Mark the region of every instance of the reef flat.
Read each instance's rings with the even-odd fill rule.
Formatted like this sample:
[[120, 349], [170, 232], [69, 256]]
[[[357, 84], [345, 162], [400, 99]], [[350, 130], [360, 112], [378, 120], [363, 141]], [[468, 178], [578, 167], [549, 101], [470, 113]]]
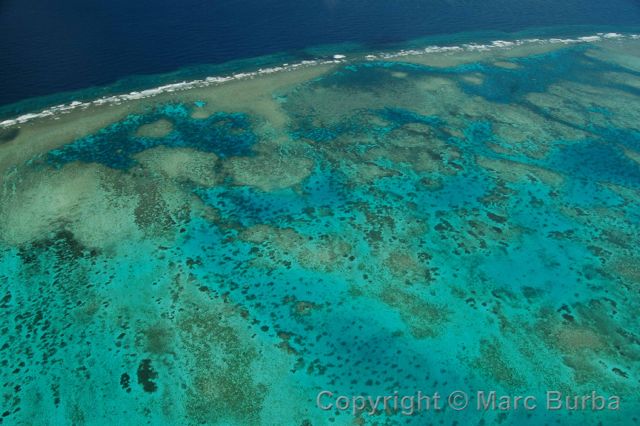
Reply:
[[[640, 382], [640, 142], [640, 37], [612, 34], [567, 41], [498, 42], [488, 46], [411, 50], [333, 59], [207, 83], [203, 82], [63, 108], [3, 122], [0, 131], [0, 381], [2, 393], [0, 424], [66, 424], [383, 425], [406, 424], [638, 424]], [[503, 395], [543, 395], [548, 389], [568, 395], [615, 395], [621, 398], [619, 410], [488, 410], [444, 408], [407, 416], [392, 410], [375, 412], [318, 408], [317, 395], [324, 390], [339, 395], [406, 395], [494, 390]]]

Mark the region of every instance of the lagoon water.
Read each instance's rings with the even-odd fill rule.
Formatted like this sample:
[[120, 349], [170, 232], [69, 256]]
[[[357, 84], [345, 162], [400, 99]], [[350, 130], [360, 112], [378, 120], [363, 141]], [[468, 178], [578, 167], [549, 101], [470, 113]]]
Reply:
[[[586, 8], [602, 21], [579, 21], [589, 14], [576, 6], [570, 22], [594, 25], [526, 30], [515, 34], [469, 33], [401, 41], [428, 32], [388, 20], [387, 47], [343, 44], [357, 37], [336, 36], [337, 45], [282, 44], [305, 52], [281, 53], [219, 65], [203, 66], [89, 89], [136, 72], [155, 73], [193, 62], [214, 62], [241, 56], [207, 56], [194, 47], [160, 69], [141, 60], [91, 73], [92, 81], [52, 73], [49, 83], [27, 72], [23, 87], [11, 83], [5, 103], [59, 90], [86, 89], [5, 106], [0, 121], [0, 342], [1, 424], [301, 425], [490, 424], [541, 425], [638, 424], [640, 409], [640, 328], [637, 320], [640, 292], [640, 28], [622, 27], [633, 22], [634, 3], [621, 4]], [[335, 404], [337, 396], [443, 395], [440, 407], [405, 415], [399, 410], [320, 409], [316, 399], [325, 390], [319, 405]], [[592, 398], [576, 409], [545, 410], [546, 390], [573, 396], [620, 397], [618, 410], [593, 410]], [[477, 409], [477, 391], [537, 397], [536, 410]], [[452, 409], [445, 398], [458, 389], [470, 394], [468, 408]], [[278, 43], [277, 33], [266, 33], [262, 45], [246, 42], [260, 55]], [[520, 25], [515, 9], [487, 26]], [[356, 7], [339, 2], [321, 4], [325, 14]], [[382, 14], [383, 6], [374, 2], [369, 14]], [[361, 33], [367, 43], [376, 41], [372, 31]], [[462, 8], [462, 2], [449, 2], [439, 7]], [[284, 8], [272, 13], [293, 20]], [[542, 2], [522, 5], [542, 11]], [[99, 13], [78, 6], [75, 13]], [[622, 21], [609, 21], [615, 9]]]

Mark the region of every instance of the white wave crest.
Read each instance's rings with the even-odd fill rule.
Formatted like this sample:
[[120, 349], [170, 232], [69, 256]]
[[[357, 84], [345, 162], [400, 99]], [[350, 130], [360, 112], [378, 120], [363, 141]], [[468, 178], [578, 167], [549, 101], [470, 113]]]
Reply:
[[[287, 63], [269, 68], [261, 68], [255, 71], [238, 73], [226, 76], [211, 76], [196, 80], [179, 82], [139, 91], [135, 91], [125, 94], [101, 97], [92, 101], [81, 102], [76, 101], [51, 107], [36, 113], [27, 113], [15, 118], [0, 122], [0, 129], [22, 124], [41, 118], [54, 117], [79, 109], [85, 109], [91, 106], [96, 106], [112, 104], [118, 105], [124, 102], [152, 97], [164, 93], [168, 93], [221, 84], [236, 80], [249, 79], [268, 74], [291, 71], [303, 67], [331, 64], [337, 64], [346, 62], [346, 56], [342, 54], [334, 54], [331, 59], [324, 59], [306, 60], [292, 64]], [[354, 57], [354, 60], [363, 59], [369, 60], [390, 59], [406, 56], [441, 53], [450, 54], [465, 52], [482, 52], [497, 49], [509, 49], [523, 45], [540, 44], [562, 44], [593, 43], [605, 40], [618, 39], [640, 39], [640, 34], [598, 33], [593, 35], [571, 38], [556, 38], [540, 39], [536, 38], [520, 39], [510, 41], [498, 40], [483, 44], [473, 43], [451, 46], [429, 46], [419, 49], [402, 50], [394, 52], [372, 53], [359, 57]]]
[[381, 53], [377, 55], [367, 55], [367, 59], [371, 60], [376, 59], [388, 59], [405, 56], [416, 55], [420, 55], [432, 53], [455, 53], [467, 51], [468, 52], [482, 52], [497, 49], [508, 49], [524, 45], [539, 44], [562, 44], [593, 43], [605, 40], [614, 39], [640, 39], [640, 34], [632, 34], [626, 35], [615, 33], [598, 33], [593, 35], [574, 38], [553, 38], [543, 39], [537, 38], [519, 39], [510, 41], [500, 40], [495, 40], [491, 42], [482, 44], [474, 43], [463, 44], [455, 46], [428, 46], [422, 49], [402, 50], [395, 52], [391, 52]]
[[335, 58], [331, 60], [307, 60], [292, 64], [285, 64], [278, 66], [267, 68], [261, 68], [252, 72], [244, 72], [226, 76], [211, 76], [201, 79], [174, 83], [140, 91], [135, 91], [125, 94], [101, 97], [92, 101], [81, 102], [79, 101], [74, 101], [68, 104], [63, 104], [51, 107], [36, 113], [28, 113], [12, 119], [5, 120], [0, 123], [0, 128], [5, 128], [26, 123], [35, 119], [57, 116], [63, 114], [79, 109], [85, 109], [91, 106], [98, 106], [111, 104], [118, 105], [124, 102], [152, 97], [164, 93], [168, 93], [221, 84], [235, 80], [250, 79], [258, 76], [280, 72], [292, 71], [301, 67], [330, 64], [334, 64], [344, 62], [339, 58]]

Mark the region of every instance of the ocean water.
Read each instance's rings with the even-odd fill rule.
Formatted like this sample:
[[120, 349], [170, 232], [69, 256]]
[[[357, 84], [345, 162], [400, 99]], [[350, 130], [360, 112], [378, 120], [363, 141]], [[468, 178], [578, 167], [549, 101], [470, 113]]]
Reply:
[[[638, 424], [640, 413], [640, 333], [637, 316], [640, 301], [640, 35], [583, 33], [580, 38], [522, 38], [443, 47], [411, 42], [402, 49], [326, 53], [319, 59], [80, 102], [7, 118], [0, 125], [0, 382], [2, 386], [1, 424], [353, 425], [498, 424], [531, 425]], [[405, 406], [346, 408], [338, 397], [417, 396], [419, 392], [442, 399], [410, 414]], [[537, 397], [537, 408], [478, 406], [478, 392]], [[547, 390], [570, 397], [558, 410], [544, 409]], [[593, 409], [594, 393], [608, 402], [619, 396], [618, 409]], [[458, 405], [456, 390], [470, 397], [467, 408]]]
[[184, 68], [268, 55], [278, 52], [305, 57], [308, 48], [324, 45], [351, 43], [371, 48], [431, 35], [447, 35], [464, 32], [510, 32], [542, 27], [554, 27], [567, 26], [615, 26], [618, 32], [625, 26], [637, 26], [640, 22], [640, 6], [636, 0], [580, 1], [521, 0], [517, 1], [493, 0], [482, 2], [462, 0], [308, 0], [304, 1], [286, 0], [185, 0], [178, 2], [143, 0], [133, 2], [126, 0], [98, 1], [65, 0], [56, 2], [30, 2], [7, 0], [0, 3], [0, 105], [5, 106], [26, 99], [93, 87], [98, 87], [124, 80], [129, 85], [146, 85], [135, 76], [174, 72]]

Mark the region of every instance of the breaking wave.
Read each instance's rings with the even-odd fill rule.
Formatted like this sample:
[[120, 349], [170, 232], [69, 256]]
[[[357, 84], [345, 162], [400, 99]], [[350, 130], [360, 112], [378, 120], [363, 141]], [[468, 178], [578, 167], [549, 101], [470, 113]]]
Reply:
[[[321, 59], [307, 60], [291, 64], [286, 63], [281, 65], [267, 68], [261, 68], [255, 71], [238, 73], [225, 76], [210, 76], [205, 78], [168, 84], [140, 91], [133, 91], [125, 94], [106, 96], [90, 101], [76, 101], [47, 108], [39, 112], [24, 114], [12, 119], [8, 119], [0, 122], [0, 128], [6, 128], [26, 123], [36, 119], [48, 117], [55, 117], [75, 110], [108, 104], [118, 105], [124, 102], [152, 97], [164, 93], [175, 92], [221, 84], [236, 80], [250, 79], [273, 73], [293, 71], [299, 68], [321, 65], [343, 63], [349, 61], [346, 55], [340, 54], [335, 54], [329, 59]], [[507, 41], [503, 40], [495, 40], [484, 44], [472, 43], [449, 46], [433, 45], [418, 49], [404, 49], [396, 51], [353, 56], [353, 60], [371, 60], [390, 59], [410, 56], [443, 53], [458, 53], [463, 52], [486, 51], [497, 49], [509, 49], [525, 45], [544, 44], [562, 44], [566, 45], [582, 43], [596, 43], [604, 40], [623, 39], [640, 39], [640, 34], [601, 33], [573, 38], [530, 38]]]

